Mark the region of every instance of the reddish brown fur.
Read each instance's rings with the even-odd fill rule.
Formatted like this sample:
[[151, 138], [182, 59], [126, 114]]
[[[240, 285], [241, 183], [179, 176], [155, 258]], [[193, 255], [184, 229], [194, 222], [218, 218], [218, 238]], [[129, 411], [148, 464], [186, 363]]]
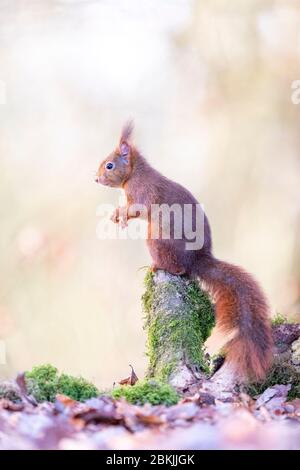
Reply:
[[264, 295], [257, 283], [250, 274], [236, 266], [211, 258], [207, 269], [200, 270], [200, 276], [216, 299], [216, 317], [218, 326], [225, 334], [236, 328], [238, 333], [226, 344], [226, 361], [232, 363], [236, 369], [242, 374], [253, 380], [262, 380], [271, 363], [272, 357], [272, 339], [270, 322], [268, 318], [268, 306]]
[[[272, 353], [272, 343], [270, 323], [268, 317], [268, 306], [263, 293], [253, 277], [240, 268], [218, 260], [211, 253], [211, 233], [206, 215], [204, 221], [204, 243], [201, 249], [192, 251], [186, 249], [186, 239], [152, 239], [150, 235], [152, 226], [149, 219], [147, 244], [153, 260], [153, 270], [162, 269], [175, 274], [185, 274], [196, 277], [204, 281], [216, 300], [216, 319], [217, 325], [225, 334], [236, 329], [237, 333], [227, 344], [226, 361], [230, 362], [239, 374], [252, 379], [262, 379], [270, 365]], [[130, 210], [131, 204], [143, 204], [151, 214], [151, 204], [191, 204], [196, 207], [197, 201], [190, 192], [178, 184], [168, 179], [151, 167], [130, 142], [132, 131], [132, 123], [124, 127], [118, 148], [99, 166], [97, 181], [108, 186], [124, 188], [127, 199], [127, 206], [116, 211], [113, 217], [114, 222], [119, 222], [121, 212], [124, 221], [140, 215]], [[105, 169], [107, 162], [114, 162], [115, 166], [113, 172]], [[152, 224], [158, 223], [152, 220]]]

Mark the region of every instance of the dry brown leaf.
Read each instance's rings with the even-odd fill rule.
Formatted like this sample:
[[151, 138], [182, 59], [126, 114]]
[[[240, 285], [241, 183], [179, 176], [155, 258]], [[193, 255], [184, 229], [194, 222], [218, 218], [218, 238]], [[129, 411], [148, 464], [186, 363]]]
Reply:
[[131, 371], [131, 375], [128, 377], [118, 382], [121, 385], [129, 385], [133, 386], [138, 380], [138, 378], [134, 370], [132, 365], [129, 364], [132, 370]]
[[284, 404], [284, 406], [285, 410], [289, 413], [295, 413], [296, 416], [300, 416], [300, 398], [296, 398], [296, 399], [290, 401]]
[[20, 392], [21, 397], [23, 398], [29, 403], [34, 406], [37, 406], [37, 402], [35, 398], [31, 395], [28, 394], [27, 386], [25, 378], [25, 373], [19, 373], [16, 378], [16, 384], [18, 385]]
[[57, 394], [56, 397], [56, 401], [60, 403], [65, 407], [68, 408], [72, 408], [75, 406], [77, 406], [78, 402], [65, 395], [61, 394]]
[[148, 425], [160, 425], [165, 423], [166, 421], [165, 416], [161, 414], [159, 415], [158, 415], [151, 413], [144, 413], [142, 409], [140, 412], [139, 410], [136, 414], [137, 419], [142, 423]]
[[22, 403], [15, 403], [7, 399], [4, 398], [0, 400], [0, 408], [12, 411], [22, 411], [24, 408], [24, 404]]
[[[107, 397], [101, 397], [99, 398], [90, 400], [83, 405], [80, 410], [73, 414], [73, 419], [79, 419], [84, 420], [85, 424], [94, 423], [99, 423], [112, 424], [114, 425], [123, 423], [124, 420], [117, 410], [115, 405], [111, 399]], [[92, 406], [87, 403], [91, 402]]]

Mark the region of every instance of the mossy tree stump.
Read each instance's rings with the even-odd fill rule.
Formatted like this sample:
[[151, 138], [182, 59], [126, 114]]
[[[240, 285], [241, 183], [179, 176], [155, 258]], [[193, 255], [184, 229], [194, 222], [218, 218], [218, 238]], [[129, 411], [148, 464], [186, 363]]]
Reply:
[[145, 279], [146, 292], [143, 296], [143, 303], [146, 316], [145, 328], [148, 336], [147, 345], [147, 353], [149, 360], [149, 365], [146, 378], [154, 378], [161, 381], [166, 382], [179, 389], [183, 389], [205, 377], [209, 369], [203, 346], [214, 325], [214, 310], [207, 294], [202, 290], [197, 282], [186, 277], [176, 276], [160, 270], [155, 273], [148, 272]]

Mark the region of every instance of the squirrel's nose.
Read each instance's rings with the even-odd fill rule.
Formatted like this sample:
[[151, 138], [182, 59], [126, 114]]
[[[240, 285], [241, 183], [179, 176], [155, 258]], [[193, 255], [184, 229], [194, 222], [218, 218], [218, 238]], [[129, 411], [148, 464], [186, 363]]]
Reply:
[[100, 182], [100, 180], [99, 176], [96, 176], [95, 178], [95, 182], [98, 183]]

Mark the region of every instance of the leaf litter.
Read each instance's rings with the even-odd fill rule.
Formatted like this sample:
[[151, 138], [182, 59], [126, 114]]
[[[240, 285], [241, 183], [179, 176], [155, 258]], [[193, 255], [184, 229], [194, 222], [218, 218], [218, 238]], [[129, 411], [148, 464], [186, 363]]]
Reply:
[[[182, 398], [177, 405], [171, 406], [159, 405], [153, 406], [148, 403], [142, 406], [130, 404], [123, 399], [114, 399], [108, 396], [102, 396], [79, 402], [59, 393], [54, 403], [46, 402], [38, 403], [28, 393], [23, 373], [16, 378], [15, 385], [20, 391], [21, 402], [16, 403], [6, 398], [0, 399], [0, 449], [181, 449], [300, 449], [300, 400], [286, 401], [290, 385], [276, 385], [267, 389], [255, 400], [245, 393], [233, 393], [231, 399], [222, 400], [212, 394], [199, 390], [191, 396]], [[133, 367], [131, 375], [126, 381], [126, 385], [136, 383]]]

